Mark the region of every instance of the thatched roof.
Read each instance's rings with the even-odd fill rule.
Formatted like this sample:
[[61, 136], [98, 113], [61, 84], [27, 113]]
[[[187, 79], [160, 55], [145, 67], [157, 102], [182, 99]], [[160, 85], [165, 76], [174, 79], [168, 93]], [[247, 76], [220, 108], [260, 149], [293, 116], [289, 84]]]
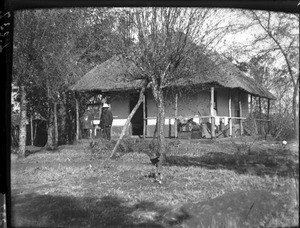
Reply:
[[112, 91], [121, 91], [141, 88], [143, 81], [136, 78], [140, 75], [136, 66], [131, 62], [127, 60], [120, 55], [116, 55], [99, 65], [95, 67], [81, 78], [71, 89], [75, 91], [99, 91], [103, 92]]
[[[198, 53], [195, 62], [195, 66], [193, 70], [191, 68], [192, 76], [187, 78], [181, 78], [170, 84], [167, 86], [177, 86], [181, 87], [193, 85], [210, 84], [212, 83], [217, 84], [223, 87], [240, 89], [250, 94], [264, 98], [276, 99], [268, 90], [257, 83], [253, 79], [248, 77], [233, 64], [228, 61], [221, 58], [219, 54], [215, 53], [209, 57], [206, 55]], [[133, 79], [138, 78], [139, 72], [136, 66], [131, 62], [119, 56], [115, 56], [103, 63], [97, 66], [81, 78], [71, 89], [75, 91], [99, 91], [103, 92], [112, 91], [123, 91], [141, 88], [143, 81], [140, 79]]]
[[274, 95], [267, 90], [266, 88], [259, 84], [253, 79], [247, 76], [241, 71], [232, 63], [227, 60], [222, 58], [218, 53], [212, 53], [208, 56], [200, 53], [198, 53], [194, 66], [194, 69], [191, 69], [193, 77], [185, 78], [181, 78], [175, 82], [176, 86], [183, 86], [205, 84], [217, 84], [223, 87], [230, 88], [237, 88], [242, 90], [250, 94], [264, 98], [276, 99]]

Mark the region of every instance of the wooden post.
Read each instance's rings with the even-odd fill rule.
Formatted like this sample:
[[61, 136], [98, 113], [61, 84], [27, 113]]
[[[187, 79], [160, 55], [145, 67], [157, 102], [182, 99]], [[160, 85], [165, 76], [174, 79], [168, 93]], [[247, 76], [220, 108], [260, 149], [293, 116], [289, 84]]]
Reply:
[[[240, 117], [242, 117], [242, 106], [241, 97], [241, 93], [239, 89], [239, 97], [238, 95], [239, 103], [239, 109]], [[243, 134], [243, 131], [242, 120], [241, 118], [239, 122], [240, 126], [240, 136], [244, 135]]]
[[76, 108], [76, 139], [78, 142], [79, 138], [80, 130], [79, 113], [79, 102], [77, 96], [77, 92], [75, 92], [75, 96]]
[[268, 99], [267, 115], [268, 125], [268, 135], [270, 132], [270, 99]]
[[212, 115], [211, 120], [211, 138], [214, 139], [215, 137], [215, 125], [214, 110], [214, 87], [211, 87], [211, 97], [210, 112], [211, 117]]
[[171, 117], [168, 118], [169, 130], [169, 138], [171, 138]]
[[[101, 119], [103, 108], [103, 104], [106, 103], [107, 105], [107, 100], [108, 94], [104, 93], [101, 93], [101, 99], [99, 107], [99, 122], [98, 126], [95, 124], [93, 124], [92, 137], [93, 138], [97, 138], [97, 129], [99, 129], [99, 136], [102, 137], [103, 137], [103, 129], [101, 129]], [[108, 109], [111, 109], [111, 105], [110, 108]]]
[[[102, 97], [101, 100], [99, 107], [99, 123], [100, 133], [100, 137], [103, 137], [102, 133], [102, 129], [100, 128], [101, 124], [102, 106], [103, 108]], [[97, 128], [95, 124], [93, 131], [91, 138], [92, 136], [92, 138], [96, 138], [97, 134]]]
[[229, 110], [229, 135], [232, 136], [232, 118], [231, 120], [232, 114], [232, 102], [231, 93], [231, 89], [229, 89], [229, 108], [228, 106]]
[[174, 134], [176, 139], [178, 136], [177, 122], [178, 112], [178, 95], [176, 92], [175, 99], [175, 113], [174, 128], [174, 132], [175, 130]]
[[147, 121], [146, 116], [146, 98], [144, 93], [143, 95], [143, 139], [145, 139], [146, 135], [147, 122], [145, 121]]
[[259, 124], [260, 134], [262, 134], [262, 127], [261, 123], [262, 115], [261, 100], [261, 97], [259, 97], [259, 110], [260, 118], [259, 116], [260, 119]]
[[253, 113], [253, 97], [254, 96], [250, 95], [250, 113], [251, 117]]

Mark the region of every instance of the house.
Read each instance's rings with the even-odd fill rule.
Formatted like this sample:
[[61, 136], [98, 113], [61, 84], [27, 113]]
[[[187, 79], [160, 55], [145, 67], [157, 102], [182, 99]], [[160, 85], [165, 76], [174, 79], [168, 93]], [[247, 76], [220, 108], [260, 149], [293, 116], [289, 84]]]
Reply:
[[[231, 63], [221, 58], [218, 54], [215, 53], [209, 57], [203, 54], [199, 54], [196, 62], [198, 66], [190, 78], [181, 78], [168, 85], [166, 96], [165, 113], [165, 137], [179, 137], [182, 131], [190, 132], [193, 129], [186, 127], [190, 123], [197, 124], [205, 127], [211, 138], [218, 137], [220, 131], [223, 136], [233, 136], [237, 131], [244, 132], [243, 125], [244, 120], [248, 117], [253, 107], [249, 103], [253, 98], [266, 99], [270, 105], [270, 100], [275, 98], [271, 93], [253, 80], [247, 76]], [[135, 64], [124, 58], [120, 55], [116, 55], [94, 68], [81, 78], [71, 89], [76, 92], [81, 92], [100, 93], [105, 96], [109, 96], [111, 109], [114, 117], [112, 128], [112, 136], [116, 136], [120, 134], [129, 114], [137, 102], [139, 96], [139, 92], [142, 87], [143, 81], [139, 76], [139, 71]], [[135, 114], [131, 121], [131, 125], [126, 134], [131, 135], [137, 135], [147, 137], [152, 137], [155, 130], [157, 111], [156, 104], [150, 88], [147, 88], [144, 97], [144, 101]], [[177, 124], [181, 121], [184, 127], [181, 127]], [[202, 137], [207, 136], [202, 132]]]

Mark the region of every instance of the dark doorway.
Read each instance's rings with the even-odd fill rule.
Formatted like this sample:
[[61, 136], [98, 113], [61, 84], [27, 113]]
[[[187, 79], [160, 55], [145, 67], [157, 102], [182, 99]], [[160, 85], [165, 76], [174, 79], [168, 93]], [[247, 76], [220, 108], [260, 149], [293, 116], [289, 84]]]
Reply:
[[[139, 107], [131, 120], [132, 130], [132, 135], [143, 135], [143, 103], [141, 103], [141, 104]], [[130, 98], [130, 112], [131, 112], [137, 103], [139, 99], [139, 93], [135, 93], [137, 94], [132, 94]]]

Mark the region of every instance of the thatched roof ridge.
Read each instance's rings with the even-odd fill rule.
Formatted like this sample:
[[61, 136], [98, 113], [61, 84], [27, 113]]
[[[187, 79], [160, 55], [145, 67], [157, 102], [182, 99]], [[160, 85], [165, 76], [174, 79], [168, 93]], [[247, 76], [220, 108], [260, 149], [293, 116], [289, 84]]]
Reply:
[[[222, 58], [218, 53], [213, 53], [209, 56], [202, 53], [198, 53], [194, 63], [194, 69], [190, 69], [192, 73], [192, 76], [185, 78], [181, 78], [170, 84], [167, 86], [185, 87], [185, 86], [205, 84], [217, 84], [223, 87], [230, 88], [238, 88], [250, 94], [264, 98], [276, 99], [267, 89], [260, 85], [253, 79], [247, 76], [234, 65], [227, 60]], [[141, 89], [144, 80], [136, 79], [140, 74], [139, 70], [133, 63], [119, 55], [115, 56], [94, 68], [80, 79], [72, 88], [72, 90], [79, 91], [100, 91], [104, 92], [111, 91], [124, 91], [134, 89]]]

